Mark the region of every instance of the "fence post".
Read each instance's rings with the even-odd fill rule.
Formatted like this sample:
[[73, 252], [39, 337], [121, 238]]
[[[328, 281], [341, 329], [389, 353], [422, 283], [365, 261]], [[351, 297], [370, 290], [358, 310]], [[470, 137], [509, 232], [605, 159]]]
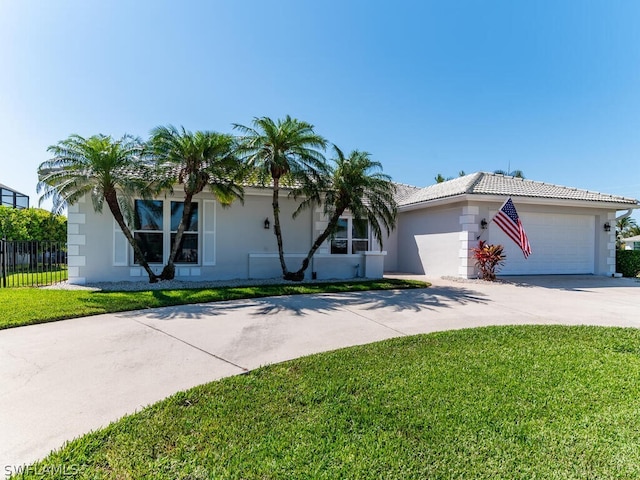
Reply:
[[2, 281], [2, 287], [6, 289], [6, 238], [2, 238], [4, 239], [0, 239], [0, 268], [1, 272], [0, 274]]

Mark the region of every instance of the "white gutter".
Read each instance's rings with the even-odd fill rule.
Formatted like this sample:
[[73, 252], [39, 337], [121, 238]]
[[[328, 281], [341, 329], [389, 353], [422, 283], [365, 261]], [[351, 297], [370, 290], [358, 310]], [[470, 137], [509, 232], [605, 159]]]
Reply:
[[624, 219], [628, 217], [633, 213], [633, 209], [629, 209], [625, 214], [623, 214], [615, 219], [616, 221], [616, 222], [620, 220]]

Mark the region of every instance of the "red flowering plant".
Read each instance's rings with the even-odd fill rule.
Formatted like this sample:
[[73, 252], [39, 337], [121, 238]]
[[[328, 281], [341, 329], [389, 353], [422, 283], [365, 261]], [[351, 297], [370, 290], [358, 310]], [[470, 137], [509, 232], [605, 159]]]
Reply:
[[477, 247], [472, 248], [473, 256], [475, 260], [475, 264], [479, 269], [483, 279], [489, 281], [494, 281], [496, 278], [496, 273], [504, 264], [506, 257], [504, 254], [504, 247], [501, 245], [489, 245], [484, 241], [480, 240]]

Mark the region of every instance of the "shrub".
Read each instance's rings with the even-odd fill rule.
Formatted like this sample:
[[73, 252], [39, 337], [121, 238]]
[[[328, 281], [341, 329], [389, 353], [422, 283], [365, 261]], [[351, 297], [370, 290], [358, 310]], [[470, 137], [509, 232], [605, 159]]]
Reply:
[[491, 281], [495, 280], [497, 271], [504, 265], [504, 261], [506, 257], [503, 252], [504, 248], [502, 245], [489, 245], [484, 241], [481, 240], [478, 245], [472, 249], [475, 264], [479, 269], [484, 280]]
[[617, 250], [616, 255], [616, 271], [622, 273], [626, 277], [636, 277], [640, 272], [640, 250]]
[[66, 242], [67, 228], [67, 221], [66, 217], [59, 215], [55, 215], [45, 210], [36, 208], [22, 209], [16, 209], [4, 206], [0, 206], [0, 238], [5, 238], [10, 241], [39, 241]]

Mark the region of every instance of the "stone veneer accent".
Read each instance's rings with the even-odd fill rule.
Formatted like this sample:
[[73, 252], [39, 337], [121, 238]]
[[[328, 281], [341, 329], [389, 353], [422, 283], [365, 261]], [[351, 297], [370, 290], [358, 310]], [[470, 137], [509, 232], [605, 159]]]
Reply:
[[475, 266], [471, 254], [471, 250], [476, 244], [476, 238], [480, 229], [478, 217], [479, 213], [479, 207], [475, 206], [465, 206], [462, 210], [462, 214], [459, 218], [461, 229], [459, 238], [460, 242], [458, 275], [465, 278], [472, 278], [475, 274]]
[[84, 196], [75, 204], [68, 206], [68, 220], [67, 241], [68, 251], [67, 255], [68, 261], [68, 271], [69, 283], [74, 284], [83, 285], [87, 282], [84, 276], [84, 268], [86, 265], [86, 256], [83, 255], [86, 242], [86, 236], [84, 233], [84, 229], [86, 221], [85, 214], [78, 213], [80, 208], [79, 204], [85, 202]]

